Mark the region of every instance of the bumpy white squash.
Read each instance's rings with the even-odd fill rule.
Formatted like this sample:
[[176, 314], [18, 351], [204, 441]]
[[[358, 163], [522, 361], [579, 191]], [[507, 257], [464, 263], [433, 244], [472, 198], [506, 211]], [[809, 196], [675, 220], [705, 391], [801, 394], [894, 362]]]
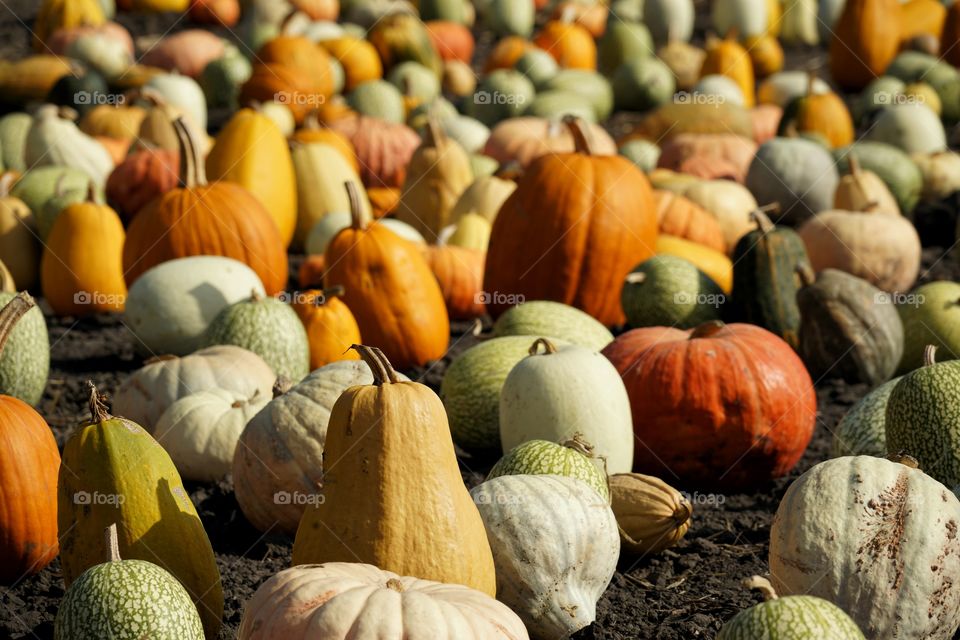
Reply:
[[960, 502], [945, 486], [907, 464], [866, 456], [852, 456], [832, 459], [814, 466], [791, 485], [780, 504], [772, 526], [769, 559], [773, 585], [781, 595], [812, 595], [831, 601], [850, 615], [868, 638], [945, 640], [952, 638], [960, 623], [960, 538], [956, 535], [960, 518]]
[[564, 638], [593, 622], [597, 602], [609, 583], [615, 571], [620, 548], [620, 542], [616, 519], [609, 505], [596, 491], [580, 480], [563, 476], [545, 475], [514, 475], [494, 478], [474, 488], [471, 493], [482, 516], [495, 561], [498, 599], [507, 605], [521, 617], [532, 637], [544, 639]]

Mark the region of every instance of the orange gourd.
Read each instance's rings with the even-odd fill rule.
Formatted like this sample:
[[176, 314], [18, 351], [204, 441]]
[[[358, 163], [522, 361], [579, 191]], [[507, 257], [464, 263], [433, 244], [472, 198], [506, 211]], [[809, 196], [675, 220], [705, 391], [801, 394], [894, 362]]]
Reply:
[[597, 62], [597, 50], [595, 42], [589, 31], [577, 23], [564, 20], [550, 20], [534, 40], [535, 45], [545, 50], [553, 56], [561, 67], [591, 70], [596, 70]]
[[755, 77], [753, 65], [750, 55], [737, 41], [732, 31], [726, 38], [722, 39], [712, 36], [708, 40], [706, 46], [706, 53], [700, 73], [701, 78], [705, 76], [717, 74], [725, 76], [737, 83], [743, 93], [745, 105], [752, 108], [755, 103]]
[[400, 188], [384, 187], [372, 187], [367, 190], [367, 195], [371, 205], [371, 208], [374, 219], [379, 219], [391, 215], [397, 208], [400, 202], [401, 192]]
[[936, 0], [910, 0], [901, 5], [901, 43], [905, 43], [918, 36], [927, 35], [935, 36], [939, 40], [943, 34], [947, 15], [947, 8], [940, 2]]
[[343, 67], [345, 75], [344, 93], [349, 92], [358, 85], [366, 81], [380, 79], [383, 75], [383, 65], [375, 47], [366, 40], [350, 36], [341, 37], [327, 40], [319, 43], [328, 53], [338, 60]]
[[400, 188], [405, 181], [408, 164], [421, 142], [420, 136], [409, 127], [372, 117], [353, 114], [330, 122], [330, 127], [345, 136], [354, 147], [361, 170], [360, 175], [364, 185], [368, 187], [389, 187]]
[[553, 11], [552, 18], [556, 20], [563, 20], [569, 15], [571, 21], [587, 30], [593, 38], [599, 38], [604, 34], [610, 10], [605, 2], [585, 3], [574, 0], [567, 0], [556, 5]]
[[296, 9], [306, 14], [311, 20], [318, 21], [336, 21], [340, 12], [340, 4], [339, 0], [293, 0], [291, 2]]
[[457, 60], [469, 64], [473, 56], [475, 45], [475, 40], [470, 30], [465, 26], [456, 22], [439, 20], [425, 22], [431, 41], [443, 60]]
[[845, 90], [861, 90], [874, 79], [884, 73], [900, 48], [902, 20], [900, 0], [848, 0], [833, 30], [834, 36], [830, 43], [829, 56], [830, 68], [834, 81]]
[[334, 91], [334, 80], [330, 64], [330, 56], [324, 49], [305, 37], [297, 36], [280, 35], [264, 44], [258, 52], [255, 59], [260, 63], [269, 64], [273, 63], [283, 65], [303, 75], [315, 86], [318, 93], [325, 97], [331, 95]]
[[297, 123], [302, 123], [310, 111], [323, 104], [332, 91], [333, 86], [332, 77], [328, 85], [319, 86], [308, 76], [295, 67], [277, 63], [255, 64], [250, 77], [241, 88], [239, 96], [240, 104], [246, 106], [259, 102], [275, 101], [286, 105], [291, 110]]
[[683, 238], [710, 248], [725, 254], [727, 250], [722, 229], [714, 216], [699, 205], [685, 197], [666, 190], [653, 190], [654, 203], [657, 208], [659, 231], [661, 233]]
[[313, 370], [335, 361], [359, 359], [359, 355], [349, 347], [361, 342], [360, 331], [355, 318], [350, 310], [339, 297], [344, 293], [343, 287], [336, 286], [323, 289], [312, 289], [297, 293], [292, 306], [303, 324], [307, 334], [310, 351], [310, 369]]
[[450, 245], [443, 246], [423, 245], [421, 249], [440, 287], [451, 319], [456, 320], [469, 320], [484, 315], [485, 309], [483, 290], [483, 280], [486, 252]]
[[834, 149], [847, 146], [855, 140], [855, 130], [851, 115], [842, 98], [832, 91], [817, 94], [814, 90], [815, 75], [811, 72], [806, 95], [795, 99], [785, 110], [778, 132], [780, 136], [796, 136], [802, 134], [817, 134], [829, 143], [830, 147]]
[[487, 73], [499, 69], [512, 69], [523, 54], [531, 48], [531, 44], [525, 39], [519, 36], [508, 36], [498, 41], [491, 51], [486, 60], [484, 66], [484, 72]]
[[111, 172], [106, 184], [106, 193], [108, 201], [114, 206], [124, 222], [129, 223], [142, 208], [155, 198], [177, 187], [179, 178], [179, 157], [176, 151], [161, 149], [143, 149], [132, 153]]

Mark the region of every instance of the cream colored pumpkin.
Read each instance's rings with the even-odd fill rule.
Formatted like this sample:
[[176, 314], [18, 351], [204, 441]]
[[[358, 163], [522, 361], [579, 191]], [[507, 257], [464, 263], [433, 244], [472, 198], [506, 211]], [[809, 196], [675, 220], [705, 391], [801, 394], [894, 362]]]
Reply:
[[911, 159], [918, 165], [923, 177], [923, 187], [922, 198], [927, 201], [936, 201], [945, 198], [960, 189], [960, 154], [949, 151], [926, 154], [922, 153], [911, 154]]
[[757, 36], [761, 35], [767, 31], [769, 25], [767, 0], [713, 0], [711, 18], [713, 28], [717, 33], [725, 35], [729, 32], [734, 31], [742, 37]]
[[620, 549], [620, 542], [616, 520], [608, 502], [583, 481], [565, 476], [549, 475], [509, 475], [491, 479], [474, 488], [471, 493], [483, 520], [494, 556], [497, 584], [497, 598], [518, 614], [534, 638], [564, 638], [593, 622], [597, 602], [607, 587], [615, 571]]
[[150, 361], [127, 378], [113, 396], [113, 412], [141, 425], [151, 432], [166, 409], [181, 397], [204, 390], [217, 389], [236, 392], [243, 397], [253, 397], [258, 391], [269, 398], [277, 376], [260, 357], [250, 351], [231, 345], [222, 345], [203, 349], [185, 357], [161, 356]]
[[732, 251], [740, 237], [756, 228], [749, 215], [760, 206], [748, 189], [742, 185], [728, 180], [697, 181], [674, 189], [715, 216], [721, 227], [728, 250]]
[[468, 213], [460, 218], [458, 222], [450, 228], [448, 236], [443, 244], [481, 251], [486, 251], [488, 246], [491, 232], [491, 224], [485, 217], [478, 213]]
[[452, 223], [456, 223], [464, 216], [471, 213], [479, 214], [485, 218], [492, 224], [502, 205], [509, 196], [516, 188], [516, 182], [494, 175], [478, 178], [466, 188], [457, 200], [450, 213], [450, 219]]
[[170, 455], [182, 478], [204, 482], [216, 482], [231, 472], [235, 449], [240, 436], [247, 422], [266, 405], [271, 397], [257, 389], [253, 396], [247, 397], [237, 393], [220, 389], [211, 389], [184, 396], [173, 403], [163, 414], [154, 429], [154, 435]]
[[781, 596], [800, 594], [815, 596], [831, 601], [849, 614], [868, 638], [948, 640], [960, 625], [960, 539], [957, 535], [957, 525], [960, 520], [960, 503], [951, 491], [919, 470], [901, 463], [868, 456], [834, 458], [813, 467], [790, 485], [779, 506], [771, 528], [769, 563], [774, 587]]
[[263, 583], [245, 606], [238, 635], [238, 640], [310, 640], [321, 637], [333, 639], [353, 637], [378, 638], [403, 638], [407, 640], [435, 640], [439, 637], [461, 640], [525, 640], [529, 637], [520, 618], [505, 605], [484, 593], [461, 585], [447, 584], [401, 576], [368, 564], [352, 563], [327, 563], [320, 565], [303, 565], [284, 570]]
[[71, 119], [65, 118], [59, 108], [53, 105], [43, 105], [36, 113], [26, 139], [25, 158], [28, 167], [55, 165], [73, 167], [84, 171], [94, 182], [99, 190], [104, 187], [107, 178], [114, 167], [113, 159], [107, 149], [96, 140], [82, 132]]
[[836, 209], [855, 211], [865, 211], [869, 210], [884, 214], [900, 215], [901, 213], [897, 200], [892, 194], [884, 181], [871, 171], [861, 169], [857, 160], [855, 154], [849, 154], [848, 159], [850, 167], [850, 174], [842, 176], [835, 192], [834, 205]]

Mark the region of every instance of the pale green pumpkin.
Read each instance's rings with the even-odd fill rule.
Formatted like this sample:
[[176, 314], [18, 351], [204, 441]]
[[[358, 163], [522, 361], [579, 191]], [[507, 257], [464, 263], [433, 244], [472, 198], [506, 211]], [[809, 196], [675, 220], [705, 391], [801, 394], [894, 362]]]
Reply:
[[591, 486], [606, 500], [609, 496], [609, 490], [606, 473], [602, 470], [603, 460], [597, 459], [593, 452], [593, 446], [584, 440], [578, 433], [570, 440], [559, 443], [542, 440], [533, 440], [525, 442], [506, 453], [494, 466], [488, 474], [487, 479], [508, 475], [560, 475], [579, 479]]
[[[43, 315], [38, 307], [33, 306], [18, 320], [9, 334], [0, 354], [0, 393], [18, 398], [31, 405], [39, 403], [46, 385], [49, 374], [50, 360], [50, 348], [46, 324]], [[0, 292], [0, 308], [5, 307], [17, 296], [12, 293]]]
[[566, 342], [583, 346], [598, 351], [613, 341], [613, 335], [605, 326], [588, 314], [574, 307], [553, 301], [530, 301], [516, 306], [508, 310], [498, 318], [493, 328], [494, 336], [544, 336], [558, 338]]

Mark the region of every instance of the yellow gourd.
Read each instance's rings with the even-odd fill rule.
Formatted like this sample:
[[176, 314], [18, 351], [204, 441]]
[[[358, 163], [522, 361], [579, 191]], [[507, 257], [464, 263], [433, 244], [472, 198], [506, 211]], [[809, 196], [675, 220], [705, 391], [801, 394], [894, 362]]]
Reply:
[[726, 76], [735, 81], [740, 88], [744, 96], [745, 106], [752, 108], [755, 104], [755, 77], [752, 60], [748, 51], [736, 41], [733, 32], [722, 40], [716, 37], [710, 37], [707, 42], [706, 49], [706, 56], [700, 73], [701, 77], [717, 74]]

